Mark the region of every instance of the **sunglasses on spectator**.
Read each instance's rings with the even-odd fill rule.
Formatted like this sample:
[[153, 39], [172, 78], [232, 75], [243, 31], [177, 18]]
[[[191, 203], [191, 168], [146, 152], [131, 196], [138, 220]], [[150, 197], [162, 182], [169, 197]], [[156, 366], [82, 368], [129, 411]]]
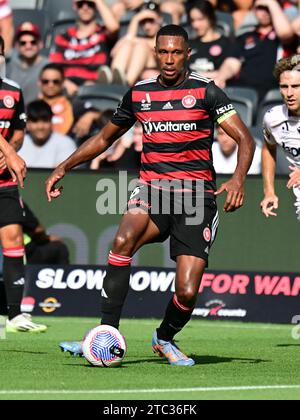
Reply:
[[42, 79], [41, 82], [43, 85], [47, 85], [51, 83], [57, 86], [63, 83], [63, 81], [58, 79]]
[[25, 45], [29, 44], [33, 46], [36, 46], [38, 42], [36, 41], [38, 40], [25, 41], [24, 39], [23, 41], [19, 41], [19, 43], [21, 46], [25, 46]]
[[76, 3], [77, 7], [80, 9], [85, 6], [87, 6], [93, 9], [94, 9], [96, 8], [96, 4], [93, 2], [88, 1], [84, 0], [81, 1], [77, 2]]

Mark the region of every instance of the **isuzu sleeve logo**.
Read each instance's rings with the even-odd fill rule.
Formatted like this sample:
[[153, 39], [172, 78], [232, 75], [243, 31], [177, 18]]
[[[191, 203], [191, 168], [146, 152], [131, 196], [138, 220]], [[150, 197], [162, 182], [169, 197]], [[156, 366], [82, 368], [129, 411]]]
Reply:
[[175, 123], [168, 121], [170, 122], [154, 122], [148, 121], [141, 124], [143, 124], [144, 132], [149, 135], [153, 133], [166, 132], [174, 132], [193, 131], [197, 131], [197, 124], [195, 123]]
[[232, 104], [231, 104], [224, 106], [216, 110], [217, 114], [219, 115], [223, 115], [223, 114], [228, 112], [232, 110], [234, 110], [234, 108]]

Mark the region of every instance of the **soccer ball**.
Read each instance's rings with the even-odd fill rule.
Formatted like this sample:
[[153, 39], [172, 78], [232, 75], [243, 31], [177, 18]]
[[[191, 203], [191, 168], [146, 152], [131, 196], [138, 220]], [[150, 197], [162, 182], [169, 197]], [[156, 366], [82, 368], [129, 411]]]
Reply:
[[125, 356], [127, 348], [125, 339], [119, 331], [112, 326], [104, 325], [100, 325], [88, 332], [83, 342], [82, 348], [84, 356], [91, 365], [99, 367], [115, 367], [120, 366]]

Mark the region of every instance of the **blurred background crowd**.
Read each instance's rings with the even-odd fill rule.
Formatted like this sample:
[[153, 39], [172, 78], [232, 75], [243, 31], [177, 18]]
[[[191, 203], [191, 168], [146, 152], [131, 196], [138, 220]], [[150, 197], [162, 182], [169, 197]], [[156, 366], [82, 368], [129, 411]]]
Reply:
[[[87, 138], [100, 130], [111, 117], [114, 110], [127, 89], [140, 80], [154, 77], [159, 75], [153, 49], [157, 31], [165, 24], [173, 23], [182, 25], [190, 34], [192, 53], [190, 69], [214, 80], [216, 84], [225, 90], [256, 140], [257, 148], [250, 174], [261, 174], [261, 166], [262, 118], [266, 110], [282, 102], [276, 80], [273, 75], [273, 68], [278, 59], [300, 52], [300, 0], [169, 0], [165, 1], [119, 0], [0, 0], [0, 32], [6, 42], [6, 77], [18, 83], [22, 88], [28, 116], [27, 133], [20, 154], [25, 160], [29, 168], [53, 168], [68, 156]], [[142, 150], [142, 128], [138, 124], [105, 153], [86, 165], [83, 169], [97, 170], [101, 168], [138, 170], [140, 154]], [[236, 165], [237, 145], [220, 129], [216, 129], [216, 138], [212, 148], [217, 173], [232, 173]], [[277, 172], [285, 175], [288, 170], [284, 160], [279, 156]]]

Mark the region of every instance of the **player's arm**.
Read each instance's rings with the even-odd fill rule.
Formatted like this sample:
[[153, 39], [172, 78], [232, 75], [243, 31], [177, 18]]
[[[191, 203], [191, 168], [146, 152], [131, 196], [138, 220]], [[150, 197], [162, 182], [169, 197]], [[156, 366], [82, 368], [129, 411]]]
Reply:
[[234, 114], [220, 123], [221, 128], [232, 138], [233, 138], [238, 145], [238, 160], [236, 169], [232, 177], [228, 182], [224, 183], [216, 193], [218, 195], [225, 191], [228, 193], [224, 207], [225, 212], [232, 212], [243, 206], [245, 197], [245, 193], [244, 186], [247, 174], [250, 168], [253, 158], [255, 150], [255, 143], [251, 134], [237, 113]]
[[21, 187], [24, 188], [24, 181], [26, 177], [26, 165], [23, 159], [19, 157], [13, 147], [0, 135], [0, 166], [3, 164], [9, 171], [14, 181], [18, 181]]
[[268, 218], [271, 216], [277, 216], [277, 214], [273, 211], [278, 209], [279, 202], [278, 198], [275, 193], [275, 183], [276, 163], [277, 149], [276, 145], [271, 144], [265, 141], [262, 151], [262, 170], [264, 190], [264, 198], [261, 203], [261, 208], [264, 215]]
[[23, 144], [25, 132], [23, 129], [16, 129], [13, 134], [10, 140], [9, 139], [9, 144], [13, 147], [16, 152], [18, 152], [21, 148]]
[[57, 198], [61, 194], [62, 188], [56, 188], [57, 182], [63, 178], [66, 172], [79, 165], [85, 162], [90, 161], [100, 154], [106, 151], [114, 142], [128, 131], [130, 127], [120, 127], [110, 122], [98, 134], [90, 138], [84, 143], [67, 159], [58, 166], [52, 173], [46, 182], [46, 192], [49, 203], [53, 198]]
[[221, 127], [238, 145], [238, 163], [232, 178], [227, 182], [223, 184], [219, 190], [215, 193], [217, 196], [224, 192], [227, 192], [227, 196], [223, 211], [232, 212], [243, 206], [245, 196], [244, 187], [245, 179], [253, 159], [255, 148], [255, 143], [251, 134], [235, 110], [230, 100], [223, 91], [212, 82], [208, 86], [204, 103], [212, 119], [221, 126]]

